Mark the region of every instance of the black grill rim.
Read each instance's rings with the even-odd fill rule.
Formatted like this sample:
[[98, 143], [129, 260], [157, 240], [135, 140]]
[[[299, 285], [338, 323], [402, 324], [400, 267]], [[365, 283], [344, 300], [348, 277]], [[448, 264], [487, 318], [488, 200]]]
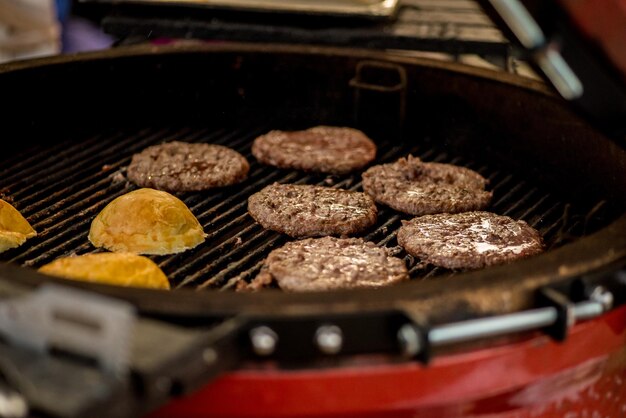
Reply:
[[[475, 272], [467, 273], [452, 288], [449, 281], [410, 282], [378, 290], [355, 290], [326, 293], [293, 294], [269, 290], [259, 294], [244, 294], [221, 292], [200, 292], [181, 290], [174, 293], [140, 289], [131, 289], [81, 283], [46, 277], [32, 270], [6, 264], [0, 265], [0, 277], [29, 286], [36, 286], [47, 281], [59, 282], [75, 287], [92, 289], [102, 293], [130, 301], [146, 314], [173, 316], [219, 317], [249, 312], [268, 312], [287, 315], [386, 309], [409, 309], [437, 319], [463, 311], [476, 314], [508, 312], [528, 308], [532, 303], [534, 293], [538, 287], [590, 272], [623, 261], [626, 257], [626, 214], [600, 231], [568, 245], [528, 260]], [[427, 67], [447, 73], [460, 74], [492, 83], [496, 82], [512, 88], [522, 89], [551, 101], [556, 106], [563, 107], [563, 102], [558, 99], [542, 84], [510, 75], [466, 67], [458, 64], [437, 62], [424, 59], [398, 58], [382, 53], [334, 48], [304, 48], [300, 47], [222, 44], [218, 45], [170, 46], [138, 46], [68, 57], [56, 57], [0, 66], [0, 76], [6, 73], [78, 61], [107, 60], [119, 57], [167, 53], [248, 52], [275, 54], [283, 53], [332, 55], [371, 58]], [[507, 304], [497, 302], [502, 294], [515, 295]]]

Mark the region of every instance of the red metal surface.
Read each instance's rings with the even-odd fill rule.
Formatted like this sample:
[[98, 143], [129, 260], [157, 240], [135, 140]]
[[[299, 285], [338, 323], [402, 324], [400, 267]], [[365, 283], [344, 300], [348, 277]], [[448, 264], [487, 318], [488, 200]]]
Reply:
[[595, 320], [576, 325], [565, 343], [557, 343], [542, 335], [533, 336], [523, 341], [496, 347], [437, 357], [427, 366], [411, 363], [316, 370], [283, 371], [275, 370], [246, 370], [229, 373], [190, 396], [175, 401], [152, 414], [150, 418], [215, 416], [220, 417], [422, 417], [474, 417], [523, 418], [538, 417], [597, 418], [626, 416], [626, 306]]
[[579, 28], [601, 48], [626, 80], [626, 0], [560, 0], [560, 2], [569, 13], [571, 17]]

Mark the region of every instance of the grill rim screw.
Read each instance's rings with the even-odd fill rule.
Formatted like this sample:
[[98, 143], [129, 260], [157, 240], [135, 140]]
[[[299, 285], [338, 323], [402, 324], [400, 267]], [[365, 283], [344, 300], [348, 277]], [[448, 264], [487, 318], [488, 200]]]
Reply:
[[613, 307], [614, 299], [613, 295], [608, 289], [603, 286], [599, 285], [594, 288], [590, 295], [591, 300], [600, 304], [605, 312], [609, 310]]
[[410, 358], [417, 356], [423, 349], [423, 345], [421, 340], [420, 335], [414, 326], [410, 323], [406, 323], [399, 328], [397, 332], [397, 337], [400, 348], [403, 356]]
[[270, 328], [266, 326], [260, 326], [253, 328], [249, 331], [249, 335], [253, 350], [257, 355], [265, 357], [271, 355], [275, 352], [278, 341], [278, 334]]
[[343, 346], [343, 334], [341, 329], [335, 325], [321, 325], [316, 331], [314, 340], [317, 347], [323, 354], [330, 355], [335, 355], [339, 353]]

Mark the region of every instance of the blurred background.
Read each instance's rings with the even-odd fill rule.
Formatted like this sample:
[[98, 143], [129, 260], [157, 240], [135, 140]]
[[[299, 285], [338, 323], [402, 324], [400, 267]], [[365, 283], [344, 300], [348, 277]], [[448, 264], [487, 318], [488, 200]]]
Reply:
[[19, 59], [23, 59], [62, 53], [79, 52], [107, 48], [113, 44], [113, 39], [102, 32], [97, 23], [97, 17], [88, 14], [81, 10], [80, 5], [68, 0], [0, 0], [0, 63]]
[[499, 71], [547, 82], [561, 95], [607, 130], [621, 136], [626, 132], [623, 121], [626, 114], [626, 0], [205, 0], [0, 0], [0, 63], [63, 53], [67, 54], [148, 43], [153, 45], [216, 42], [233, 42], [314, 45], [383, 50], [389, 54], [452, 62]]
[[[140, 27], [141, 19], [134, 19], [116, 27], [125, 26], [123, 32], [128, 34], [117, 37], [104, 33], [101, 22], [108, 9], [101, 3], [76, 0], [0, 0], [0, 63], [63, 53], [73, 53], [104, 49], [115, 45], [143, 42], [171, 42], [177, 36], [161, 35], [148, 36], [132, 34], [133, 23]], [[389, 51], [401, 55], [419, 56], [446, 61], [456, 61], [471, 65], [513, 72], [528, 77], [537, 78], [532, 69], [521, 60], [509, 53], [508, 43], [499, 31], [482, 12], [477, 3], [469, 0], [449, 0], [441, 2], [429, 0], [405, 0], [402, 9], [398, 14], [400, 23], [390, 31], [402, 34], [406, 31], [419, 42], [412, 48], [403, 48]], [[209, 16], [203, 24], [209, 31], [228, 33], [236, 32], [250, 22], [219, 20]], [[191, 16], [201, 15], [201, 9], [195, 9]], [[260, 34], [252, 33], [249, 40], [254, 40]], [[278, 42], [289, 42], [288, 38], [277, 38]], [[199, 38], [193, 35], [184, 37], [188, 43], [190, 38]], [[223, 25], [215, 29], [210, 25]], [[137, 30], [146, 32], [145, 27]], [[147, 14], [152, 12], [143, 10]]]

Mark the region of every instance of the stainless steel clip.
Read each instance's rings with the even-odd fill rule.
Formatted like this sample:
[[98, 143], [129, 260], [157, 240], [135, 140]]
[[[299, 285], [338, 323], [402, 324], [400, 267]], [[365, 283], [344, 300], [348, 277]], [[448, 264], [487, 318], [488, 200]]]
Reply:
[[22, 297], [0, 301], [0, 333], [11, 343], [42, 353], [53, 348], [95, 359], [105, 371], [120, 377], [127, 374], [131, 348], [131, 337], [136, 320], [134, 307], [128, 303], [87, 292], [66, 287], [48, 284], [40, 287], [34, 292]]

